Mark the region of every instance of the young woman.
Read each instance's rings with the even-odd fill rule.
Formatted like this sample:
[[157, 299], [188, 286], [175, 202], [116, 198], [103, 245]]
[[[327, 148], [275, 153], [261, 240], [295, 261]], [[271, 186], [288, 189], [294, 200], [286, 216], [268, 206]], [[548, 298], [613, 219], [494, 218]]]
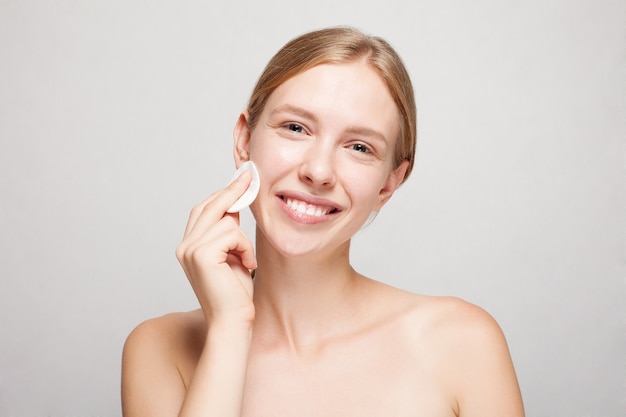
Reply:
[[506, 342], [496, 322], [486, 312], [460, 299], [414, 295], [359, 275], [349, 264], [350, 240], [372, 213], [380, 209], [409, 175], [414, 160], [416, 125], [413, 89], [401, 60], [386, 42], [349, 28], [334, 28], [309, 33], [291, 41], [272, 58], [253, 92], [247, 110], [241, 114], [234, 129], [234, 159], [237, 166], [252, 159], [260, 172], [260, 193], [250, 208], [256, 220], [256, 251], [239, 227], [238, 215], [225, 212], [246, 189], [251, 179], [249, 172], [193, 208], [177, 256], [202, 307], [192, 312], [171, 314], [142, 323], [130, 335], [124, 348], [122, 390], [124, 416], [161, 416], [291, 416], [407, 416], [523, 417], [522, 401]]

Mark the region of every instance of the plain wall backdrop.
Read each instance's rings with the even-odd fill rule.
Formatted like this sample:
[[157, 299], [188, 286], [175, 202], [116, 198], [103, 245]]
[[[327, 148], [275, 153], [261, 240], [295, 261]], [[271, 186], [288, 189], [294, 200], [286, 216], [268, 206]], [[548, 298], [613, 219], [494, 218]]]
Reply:
[[[227, 182], [232, 174], [232, 128], [266, 62], [287, 40], [311, 29], [348, 24], [385, 38], [397, 48], [412, 75], [418, 103], [419, 145], [416, 170], [372, 224], [354, 239], [352, 259], [357, 270], [392, 285], [425, 294], [459, 296], [488, 310], [499, 322], [507, 336], [529, 416], [614, 417], [626, 415], [625, 351], [624, 156], [626, 3], [620, 0], [438, 1], [415, 0], [302, 2], [271, 0], [257, 2], [0, 0], [0, 416], [120, 416], [120, 357], [125, 338], [135, 325], [149, 317], [196, 308], [198, 304], [174, 255], [191, 207]], [[253, 222], [249, 212], [243, 217], [244, 228], [252, 234]]]

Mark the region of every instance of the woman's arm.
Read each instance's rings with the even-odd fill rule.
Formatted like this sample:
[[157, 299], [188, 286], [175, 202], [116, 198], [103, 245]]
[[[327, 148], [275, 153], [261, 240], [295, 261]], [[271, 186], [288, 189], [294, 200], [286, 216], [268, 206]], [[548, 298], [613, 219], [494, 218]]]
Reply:
[[148, 320], [135, 328], [128, 337], [124, 346], [122, 361], [122, 409], [124, 417], [132, 417], [149, 416], [156, 417], [177, 416], [185, 396], [186, 388], [177, 367], [175, 359], [176, 346], [170, 340], [171, 327], [167, 316], [161, 318]]
[[196, 356], [181, 341], [189, 338], [189, 322], [178, 319], [183, 313], [169, 315], [141, 323], [129, 336], [124, 347], [122, 373], [122, 407], [124, 417], [148, 417], [234, 415], [239, 416], [245, 376], [251, 330], [240, 327], [215, 325], [207, 334], [206, 341], [192, 377], [187, 387], [179, 365], [182, 355]]
[[202, 416], [239, 417], [241, 413], [243, 394], [251, 334], [251, 328], [237, 325], [232, 326], [225, 323], [223, 325], [213, 326], [208, 332], [205, 347], [198, 363], [191, 383], [187, 391], [186, 397], [179, 416], [183, 417]]
[[455, 323], [452, 327], [450, 337], [454, 339], [452, 359], [455, 367], [449, 371], [454, 373], [453, 379], [456, 383], [456, 387], [459, 417], [524, 417], [524, 410], [520, 390], [507, 344], [504, 335], [495, 320], [486, 311], [465, 302], [457, 312]]
[[183, 240], [177, 249], [176, 253], [200, 303], [206, 326], [203, 349], [187, 387], [178, 366], [179, 356], [187, 354], [177, 343], [176, 326], [171, 327], [171, 321], [158, 319], [145, 322], [132, 332], [125, 345], [123, 357], [122, 396], [124, 417], [155, 416], [182, 417], [199, 416], [240, 417], [254, 311], [252, 300], [253, 288], [249, 270], [256, 267], [252, 244], [239, 227], [238, 215], [224, 213], [245, 190], [250, 180], [249, 172], [244, 174], [225, 189], [213, 195], [192, 210]]

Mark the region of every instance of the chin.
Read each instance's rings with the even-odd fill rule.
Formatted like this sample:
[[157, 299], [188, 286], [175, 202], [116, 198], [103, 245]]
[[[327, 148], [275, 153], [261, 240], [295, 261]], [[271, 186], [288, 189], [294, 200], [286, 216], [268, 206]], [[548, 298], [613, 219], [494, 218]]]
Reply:
[[323, 236], [308, 233], [304, 236], [297, 233], [278, 233], [271, 236], [263, 235], [263, 238], [268, 246], [272, 247], [275, 252], [288, 259], [302, 259], [310, 257], [319, 257], [332, 256], [341, 252], [343, 248], [349, 248], [349, 239], [342, 242], [334, 242], [326, 240]]

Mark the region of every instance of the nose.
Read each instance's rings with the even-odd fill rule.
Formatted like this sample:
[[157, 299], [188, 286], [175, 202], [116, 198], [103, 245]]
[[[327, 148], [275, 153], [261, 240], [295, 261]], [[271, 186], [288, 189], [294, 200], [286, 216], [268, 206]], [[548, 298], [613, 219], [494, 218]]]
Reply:
[[302, 163], [299, 171], [300, 179], [305, 182], [313, 186], [318, 187], [330, 188], [335, 185], [336, 178], [335, 171], [335, 163], [332, 149], [322, 146], [318, 143], [312, 145], [306, 152], [303, 157]]

